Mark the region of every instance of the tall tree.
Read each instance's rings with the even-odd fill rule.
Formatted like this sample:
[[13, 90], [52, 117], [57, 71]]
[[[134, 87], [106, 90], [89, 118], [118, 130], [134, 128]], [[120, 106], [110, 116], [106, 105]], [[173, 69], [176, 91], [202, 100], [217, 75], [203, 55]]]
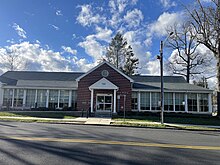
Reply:
[[181, 24], [176, 24], [172, 26], [167, 30], [168, 34], [173, 33], [171, 37], [169, 39], [168, 37], [168, 42], [167, 46], [171, 48], [173, 50], [173, 54], [172, 55], [169, 59], [168, 65], [168, 69], [172, 71], [174, 73], [172, 74], [183, 75], [186, 79], [189, 84], [189, 82], [191, 77], [198, 75], [204, 72], [205, 70], [205, 66], [209, 65], [211, 60], [209, 56], [205, 56], [201, 55], [198, 51], [196, 51], [199, 44], [196, 40], [196, 38], [194, 34], [194, 31], [190, 23], [186, 22]]
[[129, 75], [131, 75], [135, 73], [135, 69], [137, 69], [137, 66], [139, 62], [139, 60], [135, 57], [131, 46], [129, 45], [128, 44], [126, 40], [121, 33], [117, 33], [115, 37], [114, 37], [108, 47], [107, 46], [106, 60], [126, 74]]
[[3, 67], [7, 70], [11, 71], [18, 70], [23, 70], [27, 67], [27, 63], [26, 62], [17, 51], [12, 49], [13, 48], [9, 48], [5, 49], [5, 51], [1, 51], [0, 54], [0, 58], [2, 61]]
[[217, 83], [218, 81], [217, 89], [219, 93], [220, 91], [220, 0], [212, 0], [212, 1], [208, 3], [202, 4], [200, 0], [196, 0], [196, 7], [192, 10], [188, 8], [187, 9], [187, 10], [190, 15], [192, 19], [191, 23], [194, 28], [196, 32], [196, 38], [199, 43], [204, 44], [207, 48], [211, 50], [215, 57], [217, 61]]

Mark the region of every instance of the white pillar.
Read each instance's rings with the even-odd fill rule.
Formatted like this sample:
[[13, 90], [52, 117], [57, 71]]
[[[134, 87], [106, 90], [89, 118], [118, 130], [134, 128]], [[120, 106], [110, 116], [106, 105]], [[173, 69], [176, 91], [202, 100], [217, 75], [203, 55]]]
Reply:
[[91, 113], [93, 113], [93, 101], [94, 93], [94, 89], [91, 89], [91, 102], [90, 100], [91, 104], [90, 102], [91, 106], [90, 104], [91, 108], [90, 106], [91, 110]]
[[0, 87], [0, 107], [2, 107], [3, 103], [3, 97], [4, 89], [2, 88], [2, 84]]
[[58, 107], [57, 108], [61, 107], [59, 106], [60, 100], [60, 90], [58, 90]]
[[152, 106], [151, 95], [151, 91], [150, 93], [150, 111], [152, 110]]
[[141, 111], [141, 105], [140, 107], [141, 102], [139, 101], [141, 101], [140, 92], [139, 90], [138, 95], [138, 111]]
[[37, 102], [37, 90], [36, 88], [35, 95], [35, 103], [34, 108], [36, 108], [39, 106], [37, 104], [37, 107], [35, 107], [35, 106]]
[[46, 99], [46, 108], [48, 108], [49, 104], [49, 90], [47, 90], [46, 95], [47, 96]]
[[175, 113], [175, 93], [173, 91], [173, 110]]
[[187, 97], [187, 93], [185, 93], [185, 112], [188, 112], [188, 104]]
[[72, 90], [69, 90], [69, 98], [68, 107], [71, 107], [72, 99]]
[[212, 94], [210, 92], [208, 95], [208, 108], [210, 113], [212, 113]]
[[200, 108], [199, 99], [199, 94], [196, 94], [197, 98], [197, 112], [200, 112]]
[[114, 98], [113, 109], [113, 113], [116, 113], [116, 100], [117, 98], [116, 93], [116, 89], [114, 89]]
[[14, 105], [14, 97], [15, 89], [13, 89], [12, 96], [12, 105], [11, 105], [13, 109]]
[[26, 107], [26, 97], [27, 91], [28, 90], [24, 89], [23, 96], [23, 107]]

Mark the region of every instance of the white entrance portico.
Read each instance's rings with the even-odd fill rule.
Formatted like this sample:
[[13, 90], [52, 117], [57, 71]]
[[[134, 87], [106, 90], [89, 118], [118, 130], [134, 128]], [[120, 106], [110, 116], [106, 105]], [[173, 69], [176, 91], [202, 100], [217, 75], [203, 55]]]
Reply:
[[105, 78], [103, 78], [99, 80], [90, 86], [89, 89], [91, 92], [91, 103], [90, 101], [91, 112], [93, 112], [94, 100], [94, 90], [114, 90], [113, 99], [113, 113], [116, 113], [116, 93], [118, 89], [118, 87], [114, 84]]

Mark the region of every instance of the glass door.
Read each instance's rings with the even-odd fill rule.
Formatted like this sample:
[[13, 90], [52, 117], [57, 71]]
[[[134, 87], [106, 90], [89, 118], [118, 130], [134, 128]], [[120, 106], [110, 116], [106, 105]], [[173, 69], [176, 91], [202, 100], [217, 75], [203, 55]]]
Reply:
[[112, 94], [97, 94], [96, 105], [96, 110], [99, 111], [111, 111], [112, 109]]

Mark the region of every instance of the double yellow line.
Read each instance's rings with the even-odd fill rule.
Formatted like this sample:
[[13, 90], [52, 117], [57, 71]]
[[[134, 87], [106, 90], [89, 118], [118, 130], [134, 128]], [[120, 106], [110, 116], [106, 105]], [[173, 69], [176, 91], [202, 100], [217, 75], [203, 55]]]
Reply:
[[82, 139], [70, 139], [54, 138], [50, 138], [32, 137], [24, 137], [6, 136], [8, 137], [2, 136], [0, 139], [7, 139], [25, 141], [32, 141], [51, 142], [55, 142], [74, 143], [78, 143], [95, 144], [114, 145], [132, 146], [143, 147], [152, 147], [171, 148], [184, 149], [203, 150], [216, 150], [220, 151], [220, 146], [206, 146], [188, 145], [171, 144], [157, 143], [149, 143], [141, 142], [123, 141], [114, 141], [100, 140]]

